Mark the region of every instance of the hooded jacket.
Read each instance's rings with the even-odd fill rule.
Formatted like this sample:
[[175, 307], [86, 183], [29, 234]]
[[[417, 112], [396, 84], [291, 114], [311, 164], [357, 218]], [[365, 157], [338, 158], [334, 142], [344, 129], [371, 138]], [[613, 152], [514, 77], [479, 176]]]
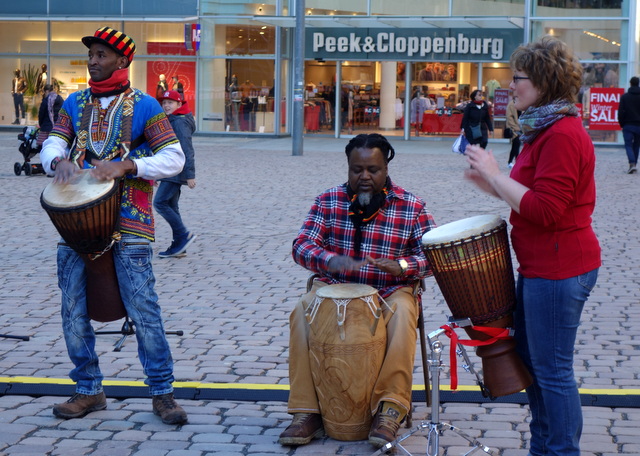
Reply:
[[621, 127], [628, 125], [633, 125], [640, 126], [640, 87], [636, 86], [630, 86], [626, 94], [621, 95], [618, 112], [618, 121]]
[[183, 169], [180, 174], [172, 177], [161, 179], [165, 181], [186, 185], [188, 179], [195, 179], [195, 163], [194, 150], [192, 142], [192, 136], [196, 129], [196, 123], [191, 111], [186, 102], [183, 102], [183, 104], [171, 114], [168, 117], [172, 127], [179, 141], [185, 156], [185, 163]]

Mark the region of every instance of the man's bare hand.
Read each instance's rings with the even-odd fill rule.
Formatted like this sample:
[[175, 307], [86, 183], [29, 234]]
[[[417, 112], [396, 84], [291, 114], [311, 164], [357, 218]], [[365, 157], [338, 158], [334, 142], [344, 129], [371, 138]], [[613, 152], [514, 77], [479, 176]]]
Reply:
[[114, 161], [105, 161], [93, 160], [92, 165], [96, 166], [91, 171], [92, 176], [98, 180], [103, 181], [114, 179], [118, 178], [135, 171], [135, 165], [132, 160]]
[[342, 272], [358, 270], [368, 262], [365, 260], [357, 260], [353, 258], [346, 256], [336, 256], [331, 259], [328, 264], [328, 270], [331, 272]]

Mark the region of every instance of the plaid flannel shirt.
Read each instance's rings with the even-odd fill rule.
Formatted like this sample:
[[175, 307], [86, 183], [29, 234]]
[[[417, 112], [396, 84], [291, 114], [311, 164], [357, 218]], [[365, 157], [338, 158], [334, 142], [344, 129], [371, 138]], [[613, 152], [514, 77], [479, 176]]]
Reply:
[[[341, 283], [357, 283], [369, 285], [377, 289], [384, 299], [402, 286], [412, 286], [415, 281], [431, 274], [431, 270], [422, 248], [422, 235], [436, 226], [432, 216], [426, 209], [424, 201], [392, 183], [385, 203], [374, 220], [362, 227], [362, 242], [360, 256], [355, 255], [354, 240], [355, 228], [348, 215], [349, 203], [346, 183], [326, 191], [317, 197], [293, 243], [292, 255], [295, 262], [314, 273], [320, 274], [320, 280], [330, 284]], [[330, 259], [339, 255], [362, 259], [368, 255], [375, 258], [405, 259], [409, 266], [405, 274], [400, 277], [395, 277], [378, 269], [372, 265], [365, 265], [360, 270], [335, 273], [329, 272], [327, 268]]]

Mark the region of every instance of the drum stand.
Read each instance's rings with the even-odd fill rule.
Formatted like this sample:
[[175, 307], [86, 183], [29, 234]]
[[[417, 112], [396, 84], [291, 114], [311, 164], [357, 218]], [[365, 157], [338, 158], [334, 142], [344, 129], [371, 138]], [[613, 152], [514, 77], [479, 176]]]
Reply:
[[[120, 330], [121, 331], [96, 331], [95, 334], [98, 335], [111, 335], [118, 334], [123, 335], [115, 344], [114, 352], [120, 352], [128, 336], [135, 334], [135, 326], [134, 322], [130, 320], [129, 316], [125, 316], [125, 320]], [[165, 334], [170, 335], [176, 335], [181, 336], [184, 334], [182, 330], [178, 330], [174, 331], [165, 331]]]
[[[444, 328], [431, 332], [428, 336], [430, 350], [429, 369], [431, 376], [431, 419], [428, 423], [424, 421], [397, 439], [383, 446], [370, 456], [379, 456], [388, 452], [393, 448], [397, 448], [401, 454], [412, 456], [400, 443], [417, 432], [427, 432], [427, 456], [438, 456], [440, 447], [438, 438], [447, 430], [453, 431], [474, 446], [462, 456], [466, 456], [481, 451], [487, 454], [494, 455], [493, 450], [449, 423], [439, 421], [440, 417], [440, 385], [439, 378], [443, 365], [441, 358], [443, 345], [439, 338], [445, 332]], [[474, 374], [481, 387], [484, 388], [477, 373], [473, 369], [464, 347], [459, 345], [457, 353], [462, 356], [466, 364], [462, 365], [464, 369]], [[469, 319], [461, 321], [454, 320], [460, 326], [472, 325]]]

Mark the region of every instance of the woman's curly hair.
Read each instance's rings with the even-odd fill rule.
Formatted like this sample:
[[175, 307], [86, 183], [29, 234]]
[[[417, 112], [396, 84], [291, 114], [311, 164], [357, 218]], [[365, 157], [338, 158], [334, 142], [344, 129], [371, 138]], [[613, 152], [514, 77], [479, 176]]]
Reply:
[[510, 65], [513, 70], [525, 73], [529, 78], [534, 87], [540, 91], [540, 99], [536, 102], [538, 106], [546, 105], [555, 100], [564, 100], [575, 103], [582, 84], [582, 66], [569, 47], [563, 42], [552, 36], [545, 36], [537, 41], [519, 46], [510, 57]]

